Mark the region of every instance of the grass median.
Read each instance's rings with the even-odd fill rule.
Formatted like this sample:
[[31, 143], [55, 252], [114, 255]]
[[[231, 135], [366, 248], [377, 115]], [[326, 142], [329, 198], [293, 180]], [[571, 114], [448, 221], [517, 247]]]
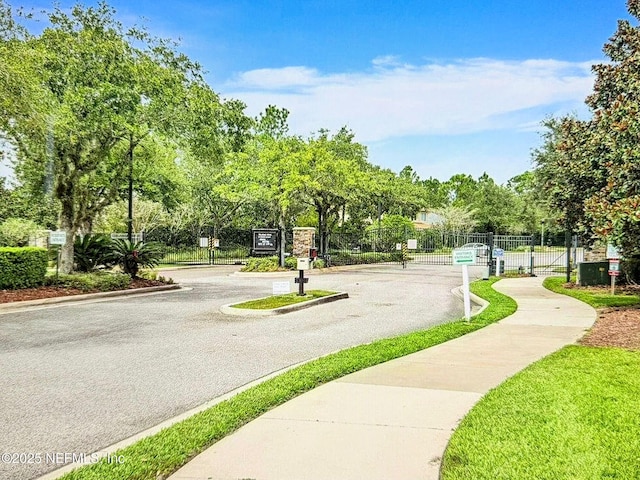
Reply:
[[[573, 345], [564, 348], [527, 368], [488, 393], [467, 415], [453, 434], [443, 460], [441, 476], [442, 480], [490, 480], [510, 479], [527, 480], [600, 479], [640, 479], [640, 356], [640, 352], [614, 348], [599, 348]], [[611, 297], [596, 291], [563, 288], [563, 278], [548, 278], [543, 285], [554, 291], [576, 297], [593, 306], [628, 306], [631, 298]]]
[[495, 291], [491, 286], [496, 280], [472, 282], [471, 291], [490, 302], [490, 306], [469, 322], [460, 320], [436, 326], [426, 330], [350, 348], [312, 361], [264, 382], [183, 421], [161, 431], [115, 453], [123, 458], [123, 463], [109, 463], [105, 460], [73, 471], [63, 476], [63, 480], [154, 480], [160, 475], [166, 475], [178, 469], [196, 455], [216, 442], [267, 411], [315, 387], [353, 372], [436, 345], [469, 333], [508, 316], [516, 310], [516, 303], [510, 298]]
[[338, 292], [319, 290], [310, 290], [306, 292], [306, 294], [301, 296], [294, 292], [289, 294], [275, 295], [259, 299], [231, 305], [232, 308], [245, 309], [249, 309], [268, 310], [278, 308], [308, 301], [321, 298], [328, 296], [337, 294]]

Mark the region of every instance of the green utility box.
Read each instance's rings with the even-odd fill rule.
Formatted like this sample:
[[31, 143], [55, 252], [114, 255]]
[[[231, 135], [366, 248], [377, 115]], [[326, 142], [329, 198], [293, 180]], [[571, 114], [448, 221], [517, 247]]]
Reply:
[[578, 263], [577, 283], [581, 286], [608, 285], [610, 284], [610, 277], [608, 273], [609, 263], [608, 261], [599, 261], [597, 262], [584, 262]]

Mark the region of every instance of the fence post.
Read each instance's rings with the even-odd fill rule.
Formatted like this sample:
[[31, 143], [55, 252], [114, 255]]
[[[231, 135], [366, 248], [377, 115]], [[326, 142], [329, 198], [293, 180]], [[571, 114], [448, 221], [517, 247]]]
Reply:
[[565, 236], [566, 258], [566, 282], [569, 283], [571, 279], [571, 232], [569, 228], [565, 232]]
[[496, 273], [495, 269], [493, 265], [493, 260], [494, 240], [494, 236], [493, 232], [489, 232], [487, 237], [489, 250], [488, 255], [488, 260], [489, 272], [490, 276], [495, 274]]
[[535, 276], [534, 270], [535, 268], [535, 238], [533, 234], [531, 235], [530, 244], [530, 276], [533, 277]]

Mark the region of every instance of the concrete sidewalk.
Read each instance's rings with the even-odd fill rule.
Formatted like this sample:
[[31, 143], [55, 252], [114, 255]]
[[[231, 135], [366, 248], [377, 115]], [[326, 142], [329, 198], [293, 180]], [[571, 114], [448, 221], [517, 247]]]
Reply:
[[442, 455], [452, 432], [463, 417], [484, 394], [533, 362], [577, 340], [597, 317], [592, 308], [572, 298], [550, 292], [542, 287], [542, 278], [502, 279], [493, 288], [517, 300], [518, 309], [515, 314], [499, 322], [460, 338], [344, 377], [304, 394], [265, 414], [209, 448], [169, 478], [173, 480], [201, 479], [220, 480], [252, 479], [259, 480], [374, 480], [437, 479]]

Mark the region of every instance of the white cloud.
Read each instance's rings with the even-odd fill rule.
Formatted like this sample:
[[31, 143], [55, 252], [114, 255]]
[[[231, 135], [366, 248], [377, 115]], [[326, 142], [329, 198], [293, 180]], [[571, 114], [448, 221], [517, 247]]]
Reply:
[[569, 110], [578, 109], [592, 88], [591, 62], [576, 63], [551, 60], [506, 61], [483, 58], [470, 59], [447, 63], [429, 63], [421, 65], [402, 64], [393, 55], [374, 58], [371, 70], [354, 73], [324, 73], [302, 66], [254, 70], [242, 73], [223, 88], [223, 94], [246, 101], [250, 114], [256, 114], [272, 103], [291, 111], [290, 124], [293, 132], [306, 135], [321, 128], [337, 129], [344, 124], [354, 130], [359, 141], [370, 142], [410, 135], [453, 135], [487, 130], [529, 128], [549, 114], [557, 113], [558, 105]]

